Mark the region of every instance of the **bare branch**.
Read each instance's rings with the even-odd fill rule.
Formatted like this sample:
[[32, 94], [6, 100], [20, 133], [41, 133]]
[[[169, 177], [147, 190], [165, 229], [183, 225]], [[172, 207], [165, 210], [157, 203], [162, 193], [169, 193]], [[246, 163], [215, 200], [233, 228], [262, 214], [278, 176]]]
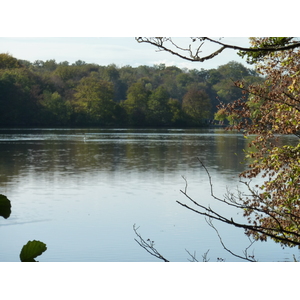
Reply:
[[188, 184], [186, 178], [182, 175], [183, 180], [184, 178], [185, 184], [185, 188], [184, 193], [188, 192], [187, 191]]
[[[213, 39], [208, 37], [199, 37], [191, 38], [193, 43], [198, 40], [201, 42], [193, 54], [191, 43], [189, 44], [188, 49], [183, 48], [174, 43], [171, 37], [149, 37], [151, 38], [143, 37], [136, 37], [136, 41], [140, 43], [147, 43], [152, 45], [158, 48], [158, 51], [164, 51], [168, 52], [185, 60], [193, 62], [203, 62], [207, 60], [211, 59], [218, 55], [226, 49], [231, 49], [239, 51], [252, 52], [261, 52], [265, 51], [270, 52], [274, 52], [292, 49], [300, 47], [300, 42], [295, 42], [291, 44], [283, 46], [273, 46], [261, 48], [248, 48], [235, 45], [225, 44], [218, 40]], [[199, 55], [201, 51], [200, 50], [206, 41], [215, 44], [219, 45], [220, 47], [219, 49], [206, 56], [200, 57]], [[165, 45], [166, 42], [170, 42], [170, 44], [178, 50], [185, 52], [189, 54], [188, 56], [181, 54], [177, 51], [173, 50], [169, 47]]]
[[244, 254], [246, 256], [241, 256], [233, 252], [225, 246], [221, 237], [218, 231], [214, 225], [213, 224], [211, 219], [207, 220], [208, 219], [205, 219], [209, 226], [211, 226], [216, 232], [219, 238], [220, 242], [225, 250], [227, 251], [232, 255], [241, 259], [246, 260], [251, 262], [255, 262], [254, 256], [248, 256], [247, 254], [247, 250], [251, 247], [254, 242], [254, 241], [250, 243], [250, 245], [245, 249]]
[[203, 255], [202, 254], [203, 262], [209, 262], [210, 259], [208, 258], [207, 257], [209, 250], [207, 250], [207, 253], [206, 251]]
[[[171, 38], [147, 38], [140, 37], [136, 38], [137, 42], [142, 43], [147, 43], [152, 45], [158, 47], [159, 51], [164, 51], [168, 52], [185, 60], [187, 60], [192, 62], [199, 61], [197, 62], [202, 62], [206, 60], [211, 59], [221, 53], [227, 47], [223, 47], [214, 52], [207, 56], [203, 57], [199, 57], [199, 55], [200, 49], [203, 44], [203, 43], [198, 47], [195, 54], [192, 53], [191, 45], [189, 45], [189, 49], [184, 49], [180, 47], [173, 42]], [[168, 41], [174, 46], [178, 49], [188, 52], [189, 52], [189, 56], [187, 56], [183, 55], [178, 52], [174, 51], [168, 47], [164, 46], [164, 42], [165, 42]]]
[[198, 260], [196, 258], [196, 252], [193, 253], [195, 254], [191, 254], [187, 249], [185, 249], [187, 253], [191, 256], [192, 260], [188, 259], [190, 262], [198, 262]]
[[146, 242], [137, 231], [140, 228], [138, 227], [137, 229], [134, 223], [133, 228], [133, 229], [136, 235], [138, 236], [139, 240], [139, 241], [136, 239], [134, 239], [140, 246], [153, 256], [154, 256], [159, 259], [163, 260], [165, 262], [169, 262], [169, 260], [168, 260], [159, 253], [154, 246], [154, 241], [152, 241], [149, 239], [148, 238]]

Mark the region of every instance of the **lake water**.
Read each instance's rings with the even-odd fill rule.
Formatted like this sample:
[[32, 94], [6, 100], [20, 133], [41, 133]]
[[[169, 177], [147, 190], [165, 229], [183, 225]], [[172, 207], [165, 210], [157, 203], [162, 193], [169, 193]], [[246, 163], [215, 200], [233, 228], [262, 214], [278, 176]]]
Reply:
[[[184, 176], [188, 183], [188, 192], [195, 200], [212, 206], [228, 216], [241, 217], [227, 207], [222, 207], [210, 197], [210, 190], [206, 174], [200, 166], [197, 156], [203, 161], [211, 174], [215, 191], [218, 196], [224, 195], [227, 187], [234, 189], [238, 183], [238, 174], [244, 170], [245, 165], [240, 163], [243, 159], [243, 149], [247, 143], [241, 134], [230, 133], [221, 129], [189, 130], [71, 129], [1, 129], [0, 134], [0, 194], [6, 195], [12, 202], [12, 213], [8, 219], [0, 218], [0, 261], [19, 261], [19, 254], [22, 246], [30, 240], [40, 240], [47, 244], [47, 251], [38, 257], [38, 261], [57, 262], [147, 262], [159, 260], [149, 254], [136, 243], [133, 225], [139, 226], [138, 232], [146, 239], [153, 240], [158, 251], [171, 261], [186, 262], [190, 258], [186, 249], [201, 261], [203, 254], [209, 250], [208, 257], [211, 261], [217, 261], [218, 256], [227, 261], [241, 261], [224, 250], [215, 232], [202, 217], [180, 206], [176, 200], [189, 204], [189, 200], [179, 191], [185, 188]], [[263, 243], [257, 242], [251, 248], [259, 261], [293, 261], [293, 254], [299, 259], [299, 249], [282, 249], [279, 245], [272, 242]], [[226, 246], [240, 255], [248, 245], [248, 240], [241, 230], [215, 222]]]

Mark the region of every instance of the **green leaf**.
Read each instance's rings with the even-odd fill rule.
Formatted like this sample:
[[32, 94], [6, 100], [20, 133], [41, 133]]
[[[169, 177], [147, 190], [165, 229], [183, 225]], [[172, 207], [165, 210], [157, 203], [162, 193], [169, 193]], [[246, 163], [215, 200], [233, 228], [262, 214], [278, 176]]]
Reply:
[[32, 241], [27, 241], [29, 242], [25, 245], [23, 247], [20, 253], [20, 258], [21, 262], [35, 262], [35, 258], [43, 253], [43, 252], [47, 250], [46, 244], [43, 244], [45, 243], [38, 241], [34, 240]]
[[4, 217], [6, 219], [10, 216], [11, 212], [11, 204], [10, 200], [7, 199], [7, 197], [1, 194], [0, 195], [0, 216]]

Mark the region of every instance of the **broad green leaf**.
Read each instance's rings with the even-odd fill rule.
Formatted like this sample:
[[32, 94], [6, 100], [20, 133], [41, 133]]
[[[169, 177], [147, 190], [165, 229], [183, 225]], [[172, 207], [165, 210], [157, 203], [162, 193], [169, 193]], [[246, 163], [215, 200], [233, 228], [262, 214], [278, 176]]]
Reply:
[[10, 216], [11, 212], [11, 204], [10, 200], [7, 199], [7, 197], [1, 194], [0, 195], [0, 216], [4, 217], [6, 219]]
[[47, 250], [46, 244], [43, 244], [45, 243], [38, 241], [34, 240], [32, 241], [27, 241], [29, 242], [25, 245], [23, 247], [20, 254], [20, 258], [21, 262], [35, 262], [35, 258], [40, 255], [45, 251]]

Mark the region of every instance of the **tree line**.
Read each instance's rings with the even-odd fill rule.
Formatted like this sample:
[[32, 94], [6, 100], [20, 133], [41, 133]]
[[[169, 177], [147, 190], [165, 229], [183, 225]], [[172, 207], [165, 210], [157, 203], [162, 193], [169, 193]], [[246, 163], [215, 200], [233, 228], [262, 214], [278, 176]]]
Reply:
[[[4, 52], [0, 57], [0, 126], [5, 127], [21, 126], [26, 127], [32, 126], [43, 127], [103, 126], [138, 127], [159, 127], [166, 126], [171, 127], [204, 126], [215, 117], [219, 103], [230, 103], [242, 96], [242, 91], [233, 84], [235, 80], [243, 80], [249, 83], [261, 82], [263, 78], [252, 69], [234, 61], [210, 70], [200, 69], [181, 69], [175, 66], [168, 67], [163, 64], [151, 66], [144, 65], [137, 67], [128, 66], [118, 67], [113, 64], [106, 66], [92, 64], [79, 60], [72, 64], [66, 61], [58, 63], [53, 59], [45, 61], [37, 60], [33, 63], [16, 58]], [[224, 120], [217, 114], [217, 120]]]

